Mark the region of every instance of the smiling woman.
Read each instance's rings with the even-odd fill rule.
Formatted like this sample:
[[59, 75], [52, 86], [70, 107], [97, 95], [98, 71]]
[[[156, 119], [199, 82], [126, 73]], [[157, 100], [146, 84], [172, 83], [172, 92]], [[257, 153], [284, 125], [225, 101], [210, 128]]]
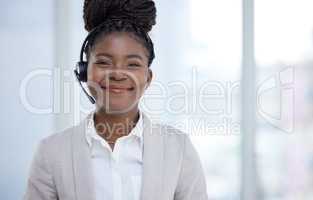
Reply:
[[[106, 199], [125, 200], [160, 200], [207, 200], [205, 179], [199, 157], [188, 136], [184, 133], [172, 127], [160, 124], [153, 123], [149, 117], [138, 108], [139, 101], [152, 80], [152, 72], [150, 66], [154, 58], [154, 48], [148, 33], [155, 23], [156, 11], [154, 2], [150, 0], [85, 0], [84, 9], [85, 28], [89, 33], [82, 47], [80, 60], [74, 72], [79, 82], [86, 82], [91, 95], [87, 94], [92, 103], [95, 103], [95, 110], [77, 125], [62, 131], [42, 140], [34, 157], [24, 200], [102, 200]], [[86, 61], [83, 60], [85, 52]]]
[[[140, 97], [142, 96], [144, 91], [150, 83], [152, 78], [152, 72], [150, 68], [148, 68], [148, 59], [145, 47], [139, 43], [127, 33], [113, 33], [108, 35], [101, 40], [99, 40], [93, 49], [90, 54], [88, 68], [88, 85], [92, 95], [96, 97], [97, 107], [105, 113], [113, 113], [115, 112], [124, 113], [129, 110], [137, 109]], [[98, 92], [92, 85], [100, 85], [104, 92]]]

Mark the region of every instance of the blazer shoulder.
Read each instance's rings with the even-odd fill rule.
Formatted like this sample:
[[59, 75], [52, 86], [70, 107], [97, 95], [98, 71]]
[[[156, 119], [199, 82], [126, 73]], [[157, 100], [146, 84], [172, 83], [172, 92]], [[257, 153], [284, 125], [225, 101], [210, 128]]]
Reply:
[[64, 129], [60, 131], [55, 132], [48, 136], [43, 138], [42, 141], [46, 143], [51, 143], [55, 144], [60, 143], [60, 142], [69, 140], [71, 138], [73, 131], [74, 133], [76, 128], [77, 130], [77, 125], [76, 125]]
[[80, 130], [78, 129], [83, 128], [78, 125], [74, 125], [74, 126], [69, 127], [57, 132], [55, 132], [48, 136], [41, 139], [39, 143], [39, 145], [43, 146], [44, 149], [49, 153], [49, 152], [53, 154], [57, 153], [66, 149], [70, 147], [71, 145], [72, 139], [75, 134], [79, 134]]
[[172, 126], [167, 124], [156, 123], [152, 125], [154, 126], [154, 127], [157, 131], [164, 139], [167, 143], [169, 143], [172, 147], [175, 146], [183, 147], [185, 144], [187, 138], [188, 140], [189, 136], [187, 133]]
[[152, 124], [153, 128], [156, 128], [160, 130], [163, 135], [169, 135], [184, 136], [188, 135], [188, 134], [170, 125], [161, 123], [154, 123]]

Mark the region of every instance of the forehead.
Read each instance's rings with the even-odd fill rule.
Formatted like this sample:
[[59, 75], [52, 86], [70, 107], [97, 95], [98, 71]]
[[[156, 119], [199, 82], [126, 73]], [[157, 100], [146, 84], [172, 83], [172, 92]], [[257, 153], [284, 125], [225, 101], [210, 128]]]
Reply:
[[147, 55], [147, 51], [146, 49], [140, 41], [135, 35], [131, 33], [121, 32], [114, 32], [105, 35], [96, 40], [93, 50], [93, 52], [98, 53], [108, 53], [114, 55], [119, 55], [136, 54]]

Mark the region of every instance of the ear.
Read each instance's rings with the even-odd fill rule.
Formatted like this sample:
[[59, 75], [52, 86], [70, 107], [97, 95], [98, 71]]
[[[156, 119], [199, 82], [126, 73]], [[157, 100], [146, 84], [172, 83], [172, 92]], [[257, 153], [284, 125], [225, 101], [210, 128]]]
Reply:
[[148, 88], [152, 81], [153, 77], [153, 73], [151, 69], [149, 68], [148, 67], [147, 77], [146, 84], [145, 88]]

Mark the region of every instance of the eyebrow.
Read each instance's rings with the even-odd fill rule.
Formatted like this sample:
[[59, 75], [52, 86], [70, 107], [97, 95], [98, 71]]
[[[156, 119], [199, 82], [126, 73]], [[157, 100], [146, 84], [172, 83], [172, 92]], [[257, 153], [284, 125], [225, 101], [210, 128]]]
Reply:
[[99, 53], [95, 55], [97, 56], [95, 57], [105, 56], [106, 57], [113, 58], [113, 56], [109, 54], [105, 53]]
[[142, 60], [143, 60], [142, 56], [135, 54], [134, 54], [127, 55], [127, 58], [136, 58]]
[[[142, 60], [143, 60], [143, 57], [137, 54], [130, 54], [125, 57], [130, 58], [136, 58]], [[100, 53], [96, 54], [96, 57], [105, 56], [106, 57], [113, 58], [113, 56], [107, 53]]]

